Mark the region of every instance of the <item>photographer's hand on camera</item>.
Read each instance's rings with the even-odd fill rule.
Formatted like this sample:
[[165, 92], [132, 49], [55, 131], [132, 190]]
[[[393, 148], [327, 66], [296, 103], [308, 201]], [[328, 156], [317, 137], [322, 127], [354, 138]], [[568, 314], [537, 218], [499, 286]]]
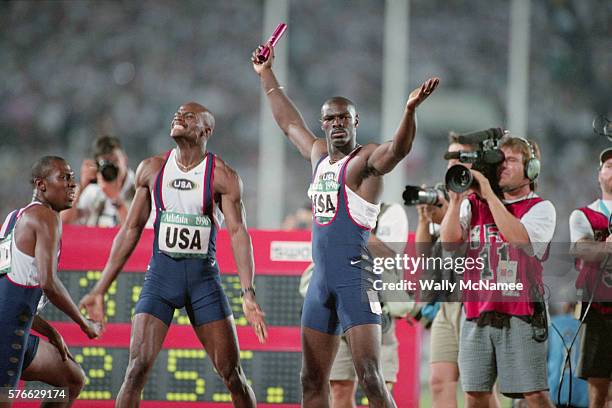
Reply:
[[419, 224], [424, 224], [428, 225], [432, 220], [432, 210], [431, 205], [422, 204], [416, 206], [417, 211], [418, 215], [418, 220]]
[[475, 182], [472, 188], [473, 191], [480, 196], [483, 200], [488, 201], [493, 197], [497, 197], [494, 192], [488, 179], [481, 173], [477, 170], [471, 169], [472, 174]]
[[88, 185], [93, 182], [97, 180], [97, 167], [95, 161], [91, 159], [85, 159], [82, 163], [80, 171], [80, 190], [82, 190]]

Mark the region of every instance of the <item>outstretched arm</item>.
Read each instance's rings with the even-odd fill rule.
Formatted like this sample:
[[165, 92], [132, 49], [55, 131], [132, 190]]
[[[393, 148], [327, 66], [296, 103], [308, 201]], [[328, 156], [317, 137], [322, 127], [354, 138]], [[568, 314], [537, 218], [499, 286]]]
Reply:
[[415, 113], [416, 109], [437, 87], [439, 83], [439, 79], [434, 77], [427, 80], [421, 86], [410, 93], [403, 115], [398, 128], [392, 140], [384, 143], [379, 146], [373, 151], [368, 160], [368, 166], [374, 174], [382, 175], [388, 173], [410, 152], [416, 131], [416, 126]]
[[59, 215], [46, 208], [35, 208], [32, 214], [26, 214], [26, 220], [27, 226], [33, 228], [36, 238], [34, 251], [35, 261], [38, 268], [41, 288], [50, 301], [59, 309], [71, 318], [91, 339], [99, 336], [101, 328], [85, 318], [80, 312], [67, 290], [57, 275], [58, 252], [61, 233], [59, 227]]
[[272, 69], [272, 65], [274, 58], [274, 50], [272, 46], [268, 45], [270, 49], [270, 55], [267, 61], [260, 63], [256, 57], [256, 55], [261, 46], [253, 52], [252, 61], [255, 72], [259, 75], [262, 87], [265, 93], [270, 105], [274, 119], [287, 137], [297, 148], [303, 157], [310, 162], [313, 155], [313, 149], [316, 145], [317, 149], [322, 149], [321, 154], [325, 151], [326, 147], [324, 141], [316, 142], [317, 138], [315, 136], [307, 126], [302, 116], [293, 103], [285, 94], [282, 87], [278, 82]]
[[149, 179], [155, 176], [160, 167], [159, 158], [155, 157], [144, 161], [139, 165], [136, 175], [136, 189], [134, 198], [130, 207], [126, 221], [122, 225], [114, 240], [109, 258], [105, 266], [100, 279], [93, 288], [80, 302], [80, 306], [86, 309], [90, 318], [101, 323], [104, 319], [104, 313], [103, 296], [124, 266], [137, 244], [148, 219], [151, 209], [151, 200], [149, 190]]
[[257, 303], [253, 287], [254, 279], [254, 266], [252, 245], [250, 236], [247, 230], [245, 214], [242, 199], [242, 182], [238, 174], [221, 160], [217, 160], [218, 164], [215, 169], [214, 192], [220, 195], [221, 203], [221, 209], [223, 213], [230, 238], [235, 261], [242, 289], [243, 299], [243, 309], [246, 319], [253, 327], [260, 342], [264, 343], [268, 335], [263, 312]]

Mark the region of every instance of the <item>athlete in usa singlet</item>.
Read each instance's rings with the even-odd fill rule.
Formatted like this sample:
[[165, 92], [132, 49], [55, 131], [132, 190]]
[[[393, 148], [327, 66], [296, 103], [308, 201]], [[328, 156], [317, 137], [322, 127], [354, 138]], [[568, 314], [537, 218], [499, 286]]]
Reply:
[[[0, 278], [0, 328], [3, 334], [0, 343], [0, 387], [15, 387], [21, 375], [25, 353], [27, 348], [29, 335], [33, 319], [43, 292], [40, 286], [38, 269], [35, 258], [26, 254], [17, 247], [13, 238], [14, 226], [25, 211], [35, 205], [42, 205], [42, 203], [34, 201], [26, 207], [11, 214], [3, 224], [3, 230], [0, 235], [6, 238], [6, 245], [10, 246], [10, 267], [3, 268], [4, 273]], [[10, 230], [5, 229], [5, 226], [12, 224]], [[9, 218], [15, 215], [13, 223]]]
[[325, 333], [338, 335], [356, 325], [369, 324], [381, 324], [381, 312], [377, 294], [372, 285], [373, 277], [362, 269], [369, 261], [366, 249], [371, 228], [375, 225], [379, 210], [379, 206], [366, 201], [346, 186], [346, 169], [348, 164], [361, 147], [357, 147], [352, 153], [331, 164], [328, 155], [322, 156], [315, 169], [313, 179], [308, 192], [312, 202], [313, 219], [312, 252], [315, 266], [312, 279], [305, 300], [302, 318], [302, 325]]
[[185, 307], [191, 322], [196, 327], [209, 322], [224, 319], [231, 314], [229, 302], [222, 289], [218, 267], [215, 257], [216, 250], [215, 243], [218, 226], [222, 221], [222, 215], [214, 203], [213, 190], [215, 155], [209, 152], [200, 164], [186, 172], [181, 170], [176, 163], [176, 148], [168, 152], [165, 162], [157, 177], [152, 195], [155, 211], [153, 253], [146, 273], [144, 286], [134, 313], [148, 313], [162, 320], [166, 325], [170, 325], [175, 309]]

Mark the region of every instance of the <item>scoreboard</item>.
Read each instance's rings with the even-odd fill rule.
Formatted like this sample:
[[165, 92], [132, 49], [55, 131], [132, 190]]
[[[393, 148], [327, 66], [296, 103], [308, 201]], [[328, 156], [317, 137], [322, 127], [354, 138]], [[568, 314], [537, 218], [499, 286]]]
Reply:
[[[217, 259], [221, 272], [222, 284], [231, 304], [236, 324], [241, 352], [241, 363], [258, 399], [258, 406], [283, 407], [298, 407], [301, 397], [300, 374], [301, 363], [300, 316], [303, 299], [298, 292], [299, 280], [302, 272], [310, 262], [310, 234], [306, 232], [250, 231], [253, 241], [256, 271], [255, 283], [258, 301], [265, 313], [269, 331], [269, 338], [266, 344], [261, 345], [243, 315], [240, 294], [240, 284], [226, 231], [220, 231], [217, 243]], [[134, 253], [105, 296], [107, 323], [105, 333], [98, 340], [89, 340], [69, 318], [50, 304], [43, 310], [43, 315], [63, 336], [76, 359], [84, 368], [87, 378], [86, 385], [75, 406], [100, 407], [111, 407], [121, 385], [128, 362], [131, 320], [144, 280], [144, 272], [148, 263], [152, 246], [152, 231], [146, 230]], [[218, 407], [231, 406], [230, 394], [214, 370], [211, 361], [195, 335], [184, 308], [175, 312], [171, 327], [144, 389], [142, 406], [204, 406]], [[76, 302], [87, 293], [98, 280], [109, 253], [116, 230], [69, 226], [64, 227], [59, 276]], [[400, 406], [414, 406], [418, 398], [418, 329], [399, 321], [397, 334], [400, 339], [401, 370], [394, 394]], [[39, 383], [27, 383], [25, 388], [45, 388]], [[357, 401], [367, 402], [360, 392]]]

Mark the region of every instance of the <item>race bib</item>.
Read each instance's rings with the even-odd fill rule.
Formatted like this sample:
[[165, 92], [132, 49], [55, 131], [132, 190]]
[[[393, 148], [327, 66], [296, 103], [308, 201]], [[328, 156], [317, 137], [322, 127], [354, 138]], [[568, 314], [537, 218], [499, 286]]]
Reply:
[[4, 275], [10, 272], [11, 266], [11, 247], [13, 232], [11, 231], [8, 235], [0, 240], [0, 276]]
[[204, 215], [185, 214], [163, 211], [161, 215], [158, 241], [159, 249], [166, 254], [174, 258], [206, 258], [208, 249], [211, 229], [211, 221], [209, 217]]
[[312, 183], [309, 189], [309, 196], [312, 200], [313, 216], [318, 223], [323, 224], [329, 223], [334, 217], [337, 211], [338, 199], [338, 193], [340, 185], [336, 179], [337, 175], [333, 172], [327, 172], [320, 175], [318, 179]]

